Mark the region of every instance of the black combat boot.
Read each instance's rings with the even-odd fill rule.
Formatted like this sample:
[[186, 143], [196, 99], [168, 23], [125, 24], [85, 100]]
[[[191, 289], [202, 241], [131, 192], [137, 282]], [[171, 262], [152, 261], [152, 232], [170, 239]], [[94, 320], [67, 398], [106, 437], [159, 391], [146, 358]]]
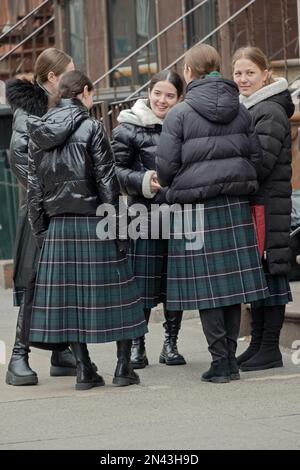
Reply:
[[17, 321], [15, 342], [13, 347], [12, 356], [8, 366], [8, 369], [6, 375], [6, 383], [10, 385], [18, 386], [31, 385], [36, 385], [38, 382], [38, 378], [36, 373], [30, 368], [28, 360], [29, 360], [28, 355], [30, 351], [29, 347], [22, 342], [21, 338], [24, 316], [24, 300], [20, 307]]
[[247, 361], [255, 355], [259, 350], [261, 345], [264, 327], [264, 307], [260, 307], [258, 308], [251, 308], [251, 340], [249, 345], [245, 352], [237, 357], [237, 361], [239, 366], [243, 363]]
[[[131, 362], [133, 369], [142, 369], [148, 366], [149, 362], [146, 354], [145, 343], [145, 336], [141, 336], [143, 337], [133, 339], [132, 343], [131, 352]], [[144, 309], [144, 313], [147, 324], [148, 324], [151, 312], [151, 309]]]
[[165, 339], [162, 351], [159, 358], [159, 362], [168, 365], [182, 365], [186, 364], [184, 357], [179, 353], [177, 347], [177, 343], [178, 335], [180, 330], [183, 313], [182, 311], [167, 311], [166, 309], [164, 310], [166, 322], [163, 325], [165, 329]]
[[76, 376], [77, 372], [76, 360], [71, 350], [68, 348], [63, 351], [52, 351], [51, 359], [50, 376], [53, 377], [72, 376]]
[[71, 343], [70, 346], [76, 361], [77, 366], [76, 370], [77, 370], [76, 390], [88, 390], [92, 388], [97, 387], [104, 386], [105, 382], [101, 376], [97, 374], [90, 359], [89, 354], [86, 343]]
[[126, 386], [140, 383], [140, 379], [138, 375], [134, 371], [130, 361], [131, 348], [132, 344], [132, 340], [124, 340], [120, 341], [117, 341], [117, 356], [118, 360], [113, 380], [113, 384], [117, 386]]
[[209, 370], [202, 375], [201, 380], [205, 382], [220, 383], [227, 383], [231, 381], [229, 363], [228, 359], [223, 358], [225, 359], [220, 359], [211, 363], [211, 366]]
[[279, 348], [279, 344], [280, 332], [284, 321], [285, 311], [285, 305], [281, 306], [264, 307], [264, 327], [261, 345], [259, 351], [247, 361], [242, 363], [240, 367], [241, 371], [255, 371], [273, 368], [283, 367], [282, 355]]

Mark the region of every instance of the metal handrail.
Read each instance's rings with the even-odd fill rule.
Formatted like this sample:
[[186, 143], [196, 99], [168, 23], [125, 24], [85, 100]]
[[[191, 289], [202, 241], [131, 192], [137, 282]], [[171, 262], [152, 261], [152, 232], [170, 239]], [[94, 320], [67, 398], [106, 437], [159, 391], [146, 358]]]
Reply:
[[[225, 21], [207, 35], [195, 44], [200, 44], [204, 42], [212, 36], [217, 32], [224, 26], [226, 25], [238, 16], [245, 10], [250, 7], [250, 6], [256, 2], [256, 0], [251, 0], [231, 16]], [[147, 82], [141, 87], [126, 98], [126, 100], [129, 100], [140, 93], [143, 90], [150, 84], [151, 80]], [[164, 70], [167, 70], [171, 68], [183, 59], [185, 55], [185, 53], [178, 58], [166, 67], [165, 68]]]
[[44, 6], [48, 3], [52, 2], [54, 0], [45, 0], [37, 7], [29, 13], [13, 26], [7, 31], [0, 36], [0, 41], [6, 36], [10, 34], [13, 30], [17, 28], [24, 22], [30, 18], [38, 11]]
[[130, 55], [123, 59], [117, 64], [96, 80], [93, 84], [95, 86], [100, 82], [107, 77], [113, 72], [114, 72], [121, 66], [132, 58], [145, 48], [147, 47], [154, 41], [167, 32], [174, 26], [184, 19], [192, 13], [208, 2], [210, 0], [204, 0], [199, 4], [198, 4], [189, 10], [189, 11], [182, 15], [162, 30], [141, 46], [133, 52]]
[[53, 15], [48, 21], [44, 23], [29, 35], [23, 40], [19, 43], [13, 48], [5, 54], [1, 56], [0, 57], [0, 63], [4, 60], [10, 55], [22, 46], [26, 42], [37, 34], [52, 22], [53, 22], [55, 18]]

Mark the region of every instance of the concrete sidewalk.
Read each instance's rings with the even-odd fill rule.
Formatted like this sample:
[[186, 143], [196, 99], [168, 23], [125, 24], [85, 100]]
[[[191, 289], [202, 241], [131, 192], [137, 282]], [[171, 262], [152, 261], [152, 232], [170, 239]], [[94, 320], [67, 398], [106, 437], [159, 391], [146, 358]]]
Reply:
[[[1, 418], [0, 449], [153, 449], [300, 449], [300, 365], [292, 364], [292, 356], [289, 350], [284, 351], [285, 368], [242, 374], [242, 380], [220, 385], [201, 383], [200, 374], [207, 369], [210, 359], [198, 317], [183, 322], [179, 347], [188, 362], [186, 366], [168, 367], [157, 363], [163, 336], [161, 324], [151, 323], [147, 343], [150, 366], [140, 372], [142, 385], [115, 389], [111, 384], [115, 365], [115, 344], [90, 346], [91, 355], [108, 384], [104, 387], [85, 392], [76, 392], [74, 388], [75, 378], [49, 378], [49, 352], [33, 350], [31, 356], [31, 365], [39, 374], [39, 385], [32, 387], [12, 387], [5, 384], [6, 365], [0, 365], [0, 414]], [[8, 356], [10, 355], [17, 311], [11, 305], [12, 292], [0, 290], [0, 340], [5, 342]], [[248, 344], [242, 340], [238, 345], [241, 352]]]

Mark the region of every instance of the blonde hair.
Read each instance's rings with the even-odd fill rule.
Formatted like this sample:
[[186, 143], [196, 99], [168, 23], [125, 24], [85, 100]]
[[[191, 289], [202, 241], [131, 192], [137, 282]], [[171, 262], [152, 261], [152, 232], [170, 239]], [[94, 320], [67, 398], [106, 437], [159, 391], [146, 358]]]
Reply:
[[47, 82], [49, 73], [53, 72], [55, 76], [59, 76], [63, 74], [72, 60], [72, 58], [64, 52], [55, 48], [48, 48], [41, 53], [35, 63], [34, 72], [34, 81], [43, 84]]
[[255, 64], [262, 71], [268, 70], [268, 76], [265, 85], [268, 85], [274, 81], [271, 68], [269, 61], [267, 57], [260, 48], [252, 46], [240, 47], [234, 54], [232, 61], [233, 70], [236, 62], [241, 59], [245, 59], [249, 60]]
[[215, 48], [207, 44], [198, 44], [189, 49], [185, 55], [185, 62], [186, 66], [190, 67], [194, 78], [197, 79], [203, 78], [210, 73], [214, 71], [220, 72], [221, 64], [221, 59], [219, 54]]

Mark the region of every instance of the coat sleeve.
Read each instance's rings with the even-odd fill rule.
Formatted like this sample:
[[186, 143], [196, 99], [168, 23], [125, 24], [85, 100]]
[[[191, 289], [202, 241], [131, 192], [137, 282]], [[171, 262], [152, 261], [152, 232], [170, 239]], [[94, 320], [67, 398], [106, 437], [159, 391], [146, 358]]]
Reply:
[[23, 111], [18, 110], [15, 114], [14, 121], [14, 127], [11, 140], [10, 147], [10, 163], [11, 169], [14, 174], [19, 182], [23, 187], [27, 188], [28, 170], [28, 150], [29, 140], [27, 128], [27, 119], [28, 115]]
[[256, 170], [258, 179], [261, 179], [260, 178], [262, 174], [262, 151], [259, 139], [257, 134], [253, 123], [251, 119], [250, 121], [249, 126], [249, 133], [248, 133], [250, 145], [250, 150], [249, 159], [255, 168]]
[[34, 157], [35, 152], [35, 148], [33, 144], [29, 142], [28, 165], [28, 185], [27, 189], [28, 197], [28, 207], [29, 219], [32, 230], [34, 235], [38, 241], [43, 239], [49, 225], [49, 220], [44, 209], [43, 202], [43, 191], [39, 179], [37, 175], [36, 164]]
[[183, 137], [183, 131], [182, 116], [175, 107], [169, 112], [164, 121], [160, 141], [158, 146], [156, 162], [158, 179], [159, 182], [162, 187], [170, 186], [179, 169], [181, 166], [181, 161]]
[[268, 106], [264, 101], [264, 108], [261, 103], [253, 116], [255, 129], [258, 136], [262, 152], [260, 168], [258, 175], [259, 181], [264, 181], [272, 172], [276, 164], [284, 142], [286, 134], [286, 127], [284, 121], [285, 117], [277, 108]]
[[123, 193], [132, 196], [142, 195], [150, 199], [156, 195], [152, 194], [150, 189], [151, 177], [154, 172], [145, 170], [135, 170], [134, 166], [139, 150], [134, 139], [135, 135], [135, 126], [128, 124], [124, 124], [122, 123], [114, 129], [113, 133], [112, 144], [116, 166], [116, 172]]
[[94, 126], [95, 126], [91, 142], [90, 150], [93, 161], [97, 186], [100, 199], [104, 203], [111, 204], [117, 207], [118, 205], [120, 193], [120, 186], [117, 178], [112, 148], [103, 125], [99, 122], [94, 121]]

